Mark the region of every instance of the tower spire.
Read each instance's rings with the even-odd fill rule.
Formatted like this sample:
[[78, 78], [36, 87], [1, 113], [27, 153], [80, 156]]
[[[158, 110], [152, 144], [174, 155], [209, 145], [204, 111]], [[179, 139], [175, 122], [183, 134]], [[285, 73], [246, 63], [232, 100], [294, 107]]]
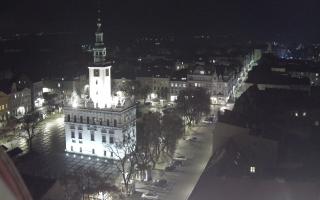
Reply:
[[93, 51], [94, 55], [94, 63], [96, 64], [100, 64], [105, 62], [106, 60], [106, 49], [104, 44], [103, 37], [102, 23], [101, 16], [100, 1], [98, 1], [98, 6], [97, 15], [98, 13], [97, 20], [97, 29], [95, 33], [95, 43]]

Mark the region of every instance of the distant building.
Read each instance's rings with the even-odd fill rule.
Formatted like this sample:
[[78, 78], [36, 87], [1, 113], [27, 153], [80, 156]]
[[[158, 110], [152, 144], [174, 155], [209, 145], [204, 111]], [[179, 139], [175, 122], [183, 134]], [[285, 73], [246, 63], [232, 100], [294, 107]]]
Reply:
[[188, 71], [187, 69], [183, 69], [176, 72], [171, 76], [169, 84], [170, 84], [170, 101], [172, 102], [176, 101], [178, 96], [180, 92], [180, 91], [185, 90], [188, 86], [187, 79], [187, 75]]
[[[103, 40], [103, 33], [100, 19], [98, 19], [97, 26], [98, 28], [95, 34], [96, 38], [93, 50], [94, 61], [89, 67], [89, 98], [80, 98], [74, 90], [70, 100], [66, 102], [64, 107], [65, 121], [66, 152], [68, 152], [113, 159], [119, 159], [118, 156], [123, 157], [125, 152], [120, 146], [126, 141], [128, 137], [135, 141], [136, 139], [136, 108], [133, 99], [124, 97], [121, 93], [117, 93], [116, 96], [112, 95], [111, 86], [111, 64], [106, 57], [106, 49]], [[113, 154], [118, 151], [118, 155]]]
[[12, 87], [12, 90], [10, 94], [9, 93], [10, 99], [10, 105], [9, 103], [10, 114], [12, 117], [19, 118], [23, 117], [24, 115], [32, 110], [31, 93], [31, 89], [27, 88], [25, 88], [21, 90], [17, 90], [15, 83], [14, 83]]
[[0, 91], [0, 128], [2, 128], [6, 126], [9, 116], [9, 96], [3, 92]]
[[148, 99], [152, 100], [155, 99], [167, 99], [169, 95], [169, 90], [170, 70], [167, 68], [161, 68], [157, 66], [154, 66], [149, 68], [139, 71], [137, 76], [136, 77], [136, 81], [139, 82], [140, 86], [145, 87], [150, 87], [151, 91], [149, 95]]
[[[181, 90], [185, 90], [187, 88], [201, 87], [206, 89], [206, 91], [210, 94], [211, 100], [213, 104], [226, 104], [228, 100], [232, 94], [232, 87], [234, 83], [234, 76], [232, 71], [228, 72], [226, 70], [217, 72], [217, 69], [213, 67], [212, 68], [199, 65], [192, 70], [182, 70], [178, 71], [171, 77], [170, 82], [170, 100], [174, 102], [177, 98]], [[220, 67], [220, 69], [224, 69], [227, 67]]]

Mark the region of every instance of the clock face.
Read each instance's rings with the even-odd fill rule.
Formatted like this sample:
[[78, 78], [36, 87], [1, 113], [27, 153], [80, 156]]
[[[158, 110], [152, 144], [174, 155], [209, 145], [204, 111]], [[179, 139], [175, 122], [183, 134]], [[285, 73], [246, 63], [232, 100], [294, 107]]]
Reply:
[[99, 76], [99, 69], [94, 69], [94, 76]]

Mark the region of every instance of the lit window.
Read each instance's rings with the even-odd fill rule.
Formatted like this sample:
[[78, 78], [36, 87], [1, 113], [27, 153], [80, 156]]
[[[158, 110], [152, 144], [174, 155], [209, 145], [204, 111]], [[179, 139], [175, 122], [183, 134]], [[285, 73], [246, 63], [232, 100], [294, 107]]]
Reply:
[[298, 117], [299, 116], [298, 112], [295, 112], [295, 117]]
[[255, 173], [256, 169], [255, 166], [251, 166], [250, 169], [250, 173]]
[[306, 116], [308, 114], [305, 112], [303, 112], [303, 116]]

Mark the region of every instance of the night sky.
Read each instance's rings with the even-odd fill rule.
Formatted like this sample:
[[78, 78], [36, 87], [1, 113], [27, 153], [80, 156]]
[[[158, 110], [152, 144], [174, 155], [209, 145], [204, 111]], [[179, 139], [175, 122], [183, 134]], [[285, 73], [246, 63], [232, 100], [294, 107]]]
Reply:
[[[199, 0], [195, 1], [175, 0], [130, 0], [126, 1], [118, 0], [102, 1], [103, 19], [106, 31], [111, 31], [124, 36], [127, 34], [156, 32], [173, 33], [197, 33], [205, 31], [215, 34], [236, 34], [241, 36], [258, 37], [276, 37], [297, 40], [306, 40], [319, 41], [320, 29], [320, 0], [306, 0], [302, 1], [294, 0]], [[91, 0], [29, 0], [27, 1], [8, 1], [2, 4], [0, 10], [0, 32], [4, 33], [11, 32], [37, 32], [41, 31], [74, 32], [84, 34], [92, 32], [96, 15], [97, 1]]]

